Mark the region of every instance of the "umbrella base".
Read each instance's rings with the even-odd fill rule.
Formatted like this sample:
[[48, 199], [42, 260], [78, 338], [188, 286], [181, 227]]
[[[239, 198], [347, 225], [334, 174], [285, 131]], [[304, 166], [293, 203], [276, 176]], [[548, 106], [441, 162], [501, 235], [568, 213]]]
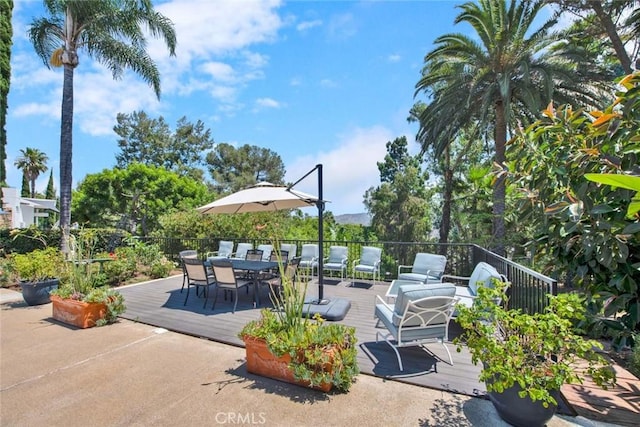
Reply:
[[307, 300], [304, 305], [303, 311], [308, 317], [312, 317], [318, 314], [325, 320], [334, 321], [338, 321], [344, 319], [351, 306], [351, 304], [349, 300], [342, 298], [335, 298], [319, 301], [318, 298]]

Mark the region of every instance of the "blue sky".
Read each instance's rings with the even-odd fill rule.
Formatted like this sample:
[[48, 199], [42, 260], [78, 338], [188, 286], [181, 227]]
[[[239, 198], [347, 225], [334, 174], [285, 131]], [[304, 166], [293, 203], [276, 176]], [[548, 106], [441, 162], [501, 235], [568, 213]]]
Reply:
[[[178, 40], [177, 57], [171, 59], [159, 42], [151, 41], [148, 49], [159, 66], [162, 78], [162, 95], [159, 102], [150, 88], [130, 71], [121, 80], [113, 80], [110, 73], [83, 53], [75, 73], [73, 173], [74, 187], [85, 175], [115, 166], [115, 155], [119, 152], [113, 128], [117, 114], [143, 110], [153, 117], [163, 116], [173, 129], [182, 115], [193, 122], [201, 119], [210, 130], [215, 141], [238, 145], [249, 144], [272, 149], [284, 159], [287, 181], [295, 181], [320, 162], [324, 165], [324, 197], [332, 202], [326, 208], [336, 214], [364, 212], [363, 196], [368, 187], [380, 185], [376, 163], [384, 158], [386, 142], [405, 134], [413, 152], [419, 150], [414, 138], [418, 126], [406, 122], [424, 58], [438, 36], [451, 32], [472, 33], [467, 24], [453, 25], [460, 1], [258, 1], [176, 0], [155, 2], [156, 9], [174, 21]], [[38, 148], [48, 155], [58, 189], [59, 137], [62, 69], [48, 70], [34, 53], [25, 33], [33, 18], [44, 14], [40, 1], [14, 0], [12, 70], [7, 123], [7, 179], [10, 186], [21, 187], [21, 173], [12, 165], [22, 148]], [[317, 195], [315, 175], [298, 185], [298, 189]], [[49, 177], [48, 171], [37, 181], [37, 189], [43, 192]]]

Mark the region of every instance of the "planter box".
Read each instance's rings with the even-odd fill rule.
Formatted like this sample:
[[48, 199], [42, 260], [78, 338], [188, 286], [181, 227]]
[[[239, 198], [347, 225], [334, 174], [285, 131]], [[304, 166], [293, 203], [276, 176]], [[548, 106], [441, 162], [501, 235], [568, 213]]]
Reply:
[[46, 304], [50, 302], [50, 291], [58, 288], [59, 282], [57, 278], [48, 280], [36, 282], [20, 282], [21, 289], [23, 298], [29, 306]]
[[[288, 353], [281, 357], [277, 357], [270, 352], [265, 341], [260, 339], [250, 338], [244, 338], [247, 363], [247, 371], [251, 373], [294, 384], [310, 388], [309, 383], [305, 381], [300, 381], [295, 379], [293, 373], [288, 366], [291, 359]], [[325, 392], [329, 392], [332, 387], [332, 383], [322, 383], [322, 385], [310, 387]]]
[[103, 303], [90, 303], [69, 299], [63, 299], [53, 294], [50, 298], [53, 305], [53, 318], [61, 322], [81, 328], [89, 328], [96, 325], [96, 321], [105, 318], [107, 311], [107, 306]]

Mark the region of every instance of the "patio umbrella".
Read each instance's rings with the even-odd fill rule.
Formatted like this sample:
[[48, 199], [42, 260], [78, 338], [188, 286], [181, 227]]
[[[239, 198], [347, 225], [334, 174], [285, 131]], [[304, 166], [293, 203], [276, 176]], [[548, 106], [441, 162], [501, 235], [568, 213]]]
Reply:
[[[262, 182], [243, 190], [236, 192], [196, 209], [202, 213], [239, 213], [273, 211], [314, 206], [318, 207], [318, 229], [319, 257], [318, 264], [319, 292], [318, 299], [311, 303], [316, 304], [325, 304], [329, 302], [323, 298], [323, 215], [325, 200], [322, 199], [322, 165], [318, 164], [298, 181], [288, 187], [275, 185], [267, 182]], [[315, 171], [318, 171], [318, 197], [291, 188]]]
[[266, 182], [262, 182], [253, 186], [229, 195], [196, 209], [202, 213], [239, 213], [252, 212], [273, 211], [306, 207], [315, 206], [318, 201], [317, 197], [283, 186], [279, 186]]

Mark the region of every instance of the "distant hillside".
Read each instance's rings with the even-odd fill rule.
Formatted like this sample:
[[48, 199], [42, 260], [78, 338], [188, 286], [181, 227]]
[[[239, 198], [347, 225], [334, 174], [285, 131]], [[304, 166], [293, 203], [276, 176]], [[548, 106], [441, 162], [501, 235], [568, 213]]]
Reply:
[[367, 213], [360, 213], [356, 214], [348, 214], [336, 215], [334, 216], [336, 223], [341, 224], [358, 224], [366, 226], [369, 226], [371, 222], [371, 219]]

